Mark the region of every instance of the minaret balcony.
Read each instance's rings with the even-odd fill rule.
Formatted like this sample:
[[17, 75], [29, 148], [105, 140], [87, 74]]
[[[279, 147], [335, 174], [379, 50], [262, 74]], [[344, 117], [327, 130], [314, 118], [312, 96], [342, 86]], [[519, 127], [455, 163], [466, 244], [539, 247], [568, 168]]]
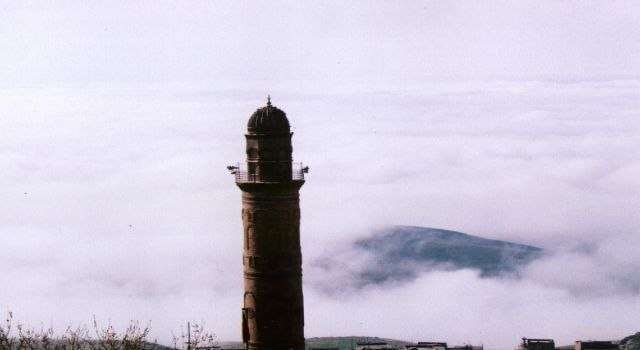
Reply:
[[[273, 163], [275, 164], [262, 163], [255, 167], [250, 171], [246, 163], [237, 163], [236, 165], [227, 167], [230, 172], [234, 175], [236, 183], [270, 183], [293, 182], [304, 182], [305, 178], [304, 174], [308, 172], [308, 167], [304, 167], [302, 162], [294, 162], [290, 163]], [[260, 166], [264, 167], [261, 170]]]

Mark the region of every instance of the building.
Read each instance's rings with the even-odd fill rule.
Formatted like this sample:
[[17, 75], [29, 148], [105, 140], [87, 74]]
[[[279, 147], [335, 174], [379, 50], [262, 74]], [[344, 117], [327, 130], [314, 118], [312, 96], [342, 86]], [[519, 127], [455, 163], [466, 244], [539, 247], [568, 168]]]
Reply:
[[413, 344], [405, 345], [405, 350], [446, 350], [448, 349], [447, 344], [446, 342], [418, 342], [417, 344]]
[[299, 230], [300, 215], [299, 202], [299, 190], [304, 183], [304, 170], [300, 164], [292, 164], [292, 135], [286, 113], [271, 104], [269, 98], [267, 105], [255, 111], [249, 118], [246, 135], [246, 163], [227, 167], [235, 176], [235, 182], [242, 192], [242, 217], [244, 232], [243, 268], [244, 272], [244, 306], [242, 310], [242, 335], [246, 348], [250, 350], [305, 350], [304, 323], [300, 237]]
[[555, 350], [555, 344], [553, 339], [541, 339], [527, 338], [523, 337], [519, 349], [522, 350]]
[[476, 345], [466, 344], [464, 345], [458, 346], [454, 346], [447, 349], [449, 350], [483, 350], [483, 345], [475, 346]]
[[619, 344], [611, 341], [576, 341], [575, 346], [575, 350], [619, 350]]
[[356, 344], [356, 346], [355, 350], [395, 350], [397, 349], [393, 346], [385, 342], [360, 342]]

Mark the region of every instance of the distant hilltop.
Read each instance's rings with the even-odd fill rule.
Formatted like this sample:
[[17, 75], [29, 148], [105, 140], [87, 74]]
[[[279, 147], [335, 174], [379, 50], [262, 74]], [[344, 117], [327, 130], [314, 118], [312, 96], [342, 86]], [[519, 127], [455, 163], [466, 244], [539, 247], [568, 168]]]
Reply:
[[[372, 232], [372, 236], [352, 242], [352, 248], [370, 257], [369, 263], [356, 269], [353, 278], [359, 286], [376, 284], [408, 282], [429, 271], [471, 269], [479, 271], [481, 277], [492, 277], [504, 275], [517, 276], [519, 269], [542, 256], [544, 252], [541, 248], [511, 242], [487, 239], [459, 232], [441, 229], [412, 226], [390, 226]], [[334, 263], [333, 258], [324, 258], [316, 263], [329, 267]]]
[[360, 276], [366, 283], [377, 283], [393, 280], [410, 280], [416, 278], [419, 274], [429, 270], [445, 270], [474, 269], [480, 271], [481, 276], [486, 277], [516, 273], [518, 268], [527, 264], [540, 257], [543, 252], [541, 248], [504, 241], [487, 239], [459, 232], [434, 228], [430, 228], [411, 226], [391, 226], [375, 232], [372, 237], [357, 241], [353, 244], [359, 248], [369, 252], [376, 257], [377, 263], [362, 270]]

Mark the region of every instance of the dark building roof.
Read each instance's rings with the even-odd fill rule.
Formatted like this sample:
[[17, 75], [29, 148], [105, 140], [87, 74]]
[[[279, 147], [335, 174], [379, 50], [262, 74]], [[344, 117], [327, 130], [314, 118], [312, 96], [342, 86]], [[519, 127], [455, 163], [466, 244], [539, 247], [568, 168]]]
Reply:
[[259, 133], [289, 133], [290, 129], [290, 125], [285, 113], [285, 112], [276, 107], [271, 104], [270, 98], [269, 98], [266, 106], [258, 109], [252, 114], [247, 124], [248, 132]]
[[[619, 345], [611, 341], [576, 341], [576, 345], [580, 345], [580, 348], [584, 350], [585, 349], [615, 349], [619, 348]], [[578, 346], [576, 346], [576, 349], [578, 349]]]
[[523, 337], [519, 349], [526, 350], [551, 350], [555, 349], [555, 344], [553, 339], [541, 339], [529, 338]]

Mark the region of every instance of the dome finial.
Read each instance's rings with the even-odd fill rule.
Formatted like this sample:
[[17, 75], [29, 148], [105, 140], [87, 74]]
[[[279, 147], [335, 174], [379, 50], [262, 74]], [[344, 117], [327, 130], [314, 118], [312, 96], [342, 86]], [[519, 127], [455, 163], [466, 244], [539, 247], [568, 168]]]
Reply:
[[270, 94], [268, 95], [267, 106], [271, 107], [271, 103]]

